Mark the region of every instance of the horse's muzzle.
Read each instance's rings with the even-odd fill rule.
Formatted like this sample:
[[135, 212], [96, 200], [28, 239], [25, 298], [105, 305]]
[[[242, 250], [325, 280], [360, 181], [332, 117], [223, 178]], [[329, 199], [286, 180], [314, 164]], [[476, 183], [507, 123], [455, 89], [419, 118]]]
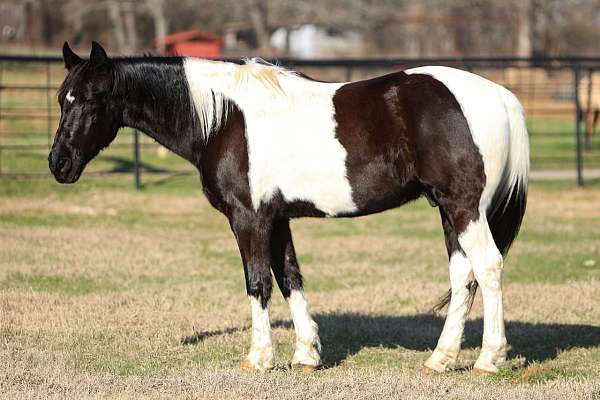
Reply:
[[71, 157], [55, 155], [53, 151], [48, 155], [49, 167], [57, 182], [62, 183], [67, 183], [67, 184], [76, 182], [80, 177], [82, 170], [82, 164], [81, 160]]

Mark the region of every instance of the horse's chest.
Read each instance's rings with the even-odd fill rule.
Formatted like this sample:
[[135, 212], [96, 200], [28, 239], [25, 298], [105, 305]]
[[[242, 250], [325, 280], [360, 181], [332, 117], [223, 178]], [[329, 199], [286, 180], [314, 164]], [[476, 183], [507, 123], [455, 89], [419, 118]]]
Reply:
[[342, 213], [348, 213], [357, 210], [352, 198], [352, 190], [347, 176], [346, 163], [347, 151], [336, 138], [336, 124], [331, 99], [316, 98], [311, 102], [305, 102], [281, 109], [271, 113], [265, 112], [246, 113], [246, 136], [248, 147], [249, 170], [248, 174], [253, 207], [258, 208], [262, 202], [268, 202], [279, 192], [287, 202], [300, 201], [310, 202], [319, 210], [330, 216]]

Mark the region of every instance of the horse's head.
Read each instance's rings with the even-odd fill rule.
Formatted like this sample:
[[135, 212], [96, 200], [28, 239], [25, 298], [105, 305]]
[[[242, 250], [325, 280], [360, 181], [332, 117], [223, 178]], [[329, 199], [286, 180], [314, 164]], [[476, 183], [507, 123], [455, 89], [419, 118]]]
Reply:
[[48, 158], [49, 162], [49, 167], [56, 180], [61, 183], [73, 183], [77, 181], [87, 163], [112, 142], [122, 124], [122, 108], [113, 94], [114, 80], [112, 64], [105, 51], [98, 43], [93, 42], [89, 60], [83, 60], [72, 51], [66, 42], [63, 47], [63, 58], [68, 73], [59, 91], [58, 99], [61, 109], [61, 118], [54, 142]]

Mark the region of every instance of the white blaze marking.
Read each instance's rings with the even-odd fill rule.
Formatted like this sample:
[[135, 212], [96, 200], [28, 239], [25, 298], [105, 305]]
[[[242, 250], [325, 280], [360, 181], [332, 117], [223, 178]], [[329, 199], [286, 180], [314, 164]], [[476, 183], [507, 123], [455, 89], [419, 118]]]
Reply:
[[334, 115], [333, 95], [343, 84], [313, 82], [289, 73], [277, 71], [275, 84], [271, 73], [264, 73], [261, 69], [274, 67], [250, 65], [245, 66], [194, 59], [185, 59], [185, 70], [196, 108], [201, 110], [211, 106], [212, 102], [204, 93], [217, 93], [234, 102], [244, 115], [249, 156], [249, 178], [252, 202], [255, 210], [264, 202], [268, 202], [279, 190], [286, 201], [311, 201], [318, 209], [331, 216], [341, 213], [356, 211], [356, 206], [352, 200], [351, 187], [346, 175], [346, 150], [335, 137], [336, 122]]
[[296, 333], [296, 349], [292, 361], [293, 364], [299, 364], [316, 366], [320, 366], [320, 359], [321, 345], [318, 333], [318, 328], [308, 311], [308, 305], [306, 300], [302, 291], [293, 290], [290, 295], [288, 301]]
[[66, 100], [70, 103], [72, 103], [75, 99], [75, 98], [71, 93], [71, 91], [67, 91], [69, 92], [66, 95]]
[[252, 314], [252, 344], [247, 358], [254, 367], [260, 370], [272, 368], [273, 349], [268, 307], [263, 309], [260, 301], [251, 295], [250, 299]]
[[404, 72], [408, 74], [424, 74], [429, 75], [441, 82], [447, 87], [457, 100], [468, 123], [474, 141], [478, 148], [483, 160], [486, 179], [486, 184], [480, 200], [480, 209], [486, 210], [501, 179], [509, 152], [510, 122], [502, 96], [502, 87], [480, 76], [462, 70], [439, 66], [428, 66], [409, 69]]

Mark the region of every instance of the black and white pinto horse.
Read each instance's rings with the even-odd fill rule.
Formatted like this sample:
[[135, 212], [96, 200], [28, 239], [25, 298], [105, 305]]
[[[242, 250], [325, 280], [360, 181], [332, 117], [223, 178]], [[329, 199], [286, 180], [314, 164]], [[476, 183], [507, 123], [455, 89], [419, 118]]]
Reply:
[[482, 349], [474, 368], [478, 373], [494, 373], [506, 357], [507, 347], [504, 325], [502, 291], [503, 258], [517, 234], [525, 210], [529, 167], [529, 144], [522, 106], [514, 95], [506, 89], [472, 73], [441, 66], [415, 68], [367, 80], [348, 83], [322, 83], [272, 65], [254, 61], [239, 64], [191, 58], [109, 58], [100, 45], [93, 43], [89, 60], [80, 59], [65, 42], [63, 54], [68, 74], [58, 94], [63, 115], [49, 157], [49, 167], [59, 183], [76, 183], [87, 163], [112, 142], [121, 126], [137, 128], [199, 168], [204, 193], [212, 205], [227, 217], [240, 249], [252, 314], [252, 339], [250, 351], [242, 363], [244, 369], [263, 370], [271, 368], [274, 353], [268, 312], [272, 289], [272, 272], [283, 295], [289, 304], [297, 338], [292, 364], [309, 371], [321, 365], [321, 345], [316, 325], [309, 313], [289, 225], [291, 217], [354, 217], [385, 211], [423, 196], [440, 211], [448, 254], [451, 289], [444, 302], [450, 302], [447, 317], [438, 345], [425, 364], [426, 369], [442, 372], [450, 368], [458, 356], [466, 316], [477, 285], [482, 289], [484, 320]]

